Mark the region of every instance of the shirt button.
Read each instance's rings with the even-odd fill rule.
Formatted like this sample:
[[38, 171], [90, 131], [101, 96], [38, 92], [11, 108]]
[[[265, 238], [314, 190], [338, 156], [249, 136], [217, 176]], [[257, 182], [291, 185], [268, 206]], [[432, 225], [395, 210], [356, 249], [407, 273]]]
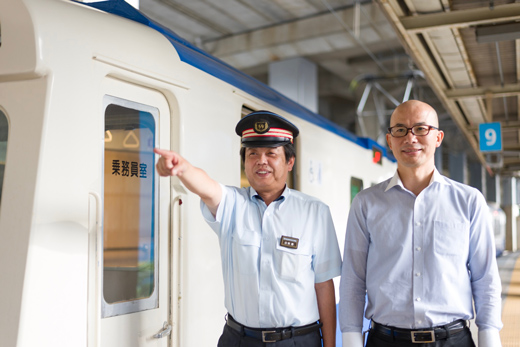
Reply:
[[419, 301], [417, 302], [421, 301], [421, 299], [419, 296], [417, 299], [416, 297], [416, 301]]
[[421, 249], [421, 247], [415, 247], [416, 252], [417, 251], [420, 251]]
[[421, 222], [417, 222], [416, 225], [417, 226], [421, 226]]
[[420, 277], [421, 275], [420, 271], [419, 273], [418, 271], [416, 274], [417, 277]]
[[423, 321], [419, 320], [418, 319], [417, 324], [421, 324], [422, 322]]

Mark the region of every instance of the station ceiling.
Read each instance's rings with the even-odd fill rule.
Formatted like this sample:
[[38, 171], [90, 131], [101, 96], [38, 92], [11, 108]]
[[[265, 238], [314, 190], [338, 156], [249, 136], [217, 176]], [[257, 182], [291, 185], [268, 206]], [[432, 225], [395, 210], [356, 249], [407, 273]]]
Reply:
[[[519, 116], [520, 72], [518, 54], [520, 50], [520, 3], [512, 0], [234, 0], [139, 0], [139, 8], [147, 16], [169, 28], [187, 40], [238, 69], [266, 82], [270, 62], [302, 56], [318, 65], [320, 102], [331, 106], [318, 112], [358, 134], [360, 117], [379, 124], [380, 134], [366, 134], [382, 141], [382, 131], [395, 104], [408, 97], [422, 100], [431, 104], [438, 110], [441, 126], [445, 132], [444, 150], [467, 153], [469, 159], [483, 164], [488, 170], [506, 176], [520, 176], [520, 121]], [[498, 154], [482, 154], [479, 148], [479, 123], [502, 122], [503, 151]], [[333, 113], [331, 104], [345, 111]], [[363, 103], [363, 94], [371, 96]]]

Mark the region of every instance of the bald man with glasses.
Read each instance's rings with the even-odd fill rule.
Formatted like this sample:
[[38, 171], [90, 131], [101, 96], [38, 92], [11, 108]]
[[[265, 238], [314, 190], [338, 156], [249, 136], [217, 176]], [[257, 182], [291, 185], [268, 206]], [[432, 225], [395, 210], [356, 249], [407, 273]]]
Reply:
[[[439, 129], [437, 113], [427, 104], [413, 99], [399, 105], [392, 114], [386, 139], [397, 161], [397, 171], [392, 178], [359, 193], [352, 202], [347, 225], [340, 291], [339, 317], [344, 347], [362, 347], [364, 342], [362, 333], [363, 311], [371, 323], [366, 347], [387, 347], [440, 346], [475, 347], [467, 322], [474, 317], [477, 326], [479, 347], [500, 347], [501, 311], [501, 285], [495, 256], [494, 235], [485, 198], [478, 190], [442, 176], [434, 166], [435, 149], [441, 145], [445, 133]], [[365, 296], [369, 300], [364, 312]]]

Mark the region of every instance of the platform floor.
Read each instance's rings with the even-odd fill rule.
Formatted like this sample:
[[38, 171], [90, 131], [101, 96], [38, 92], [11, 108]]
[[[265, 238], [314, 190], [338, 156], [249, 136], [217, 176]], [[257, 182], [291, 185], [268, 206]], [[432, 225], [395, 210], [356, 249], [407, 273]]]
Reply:
[[499, 269], [502, 282], [502, 319], [504, 326], [500, 333], [503, 347], [520, 347], [520, 251], [503, 255], [497, 259]]

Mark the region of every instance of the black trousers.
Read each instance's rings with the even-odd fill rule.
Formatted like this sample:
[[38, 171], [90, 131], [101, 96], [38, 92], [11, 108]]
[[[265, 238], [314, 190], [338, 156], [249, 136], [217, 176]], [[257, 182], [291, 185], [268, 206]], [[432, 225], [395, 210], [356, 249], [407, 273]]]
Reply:
[[272, 343], [265, 343], [257, 339], [243, 335], [231, 328], [226, 323], [222, 334], [218, 342], [218, 347], [322, 347], [319, 329], [311, 333]]
[[375, 332], [373, 329], [369, 331], [366, 347], [475, 347], [469, 328], [465, 327], [463, 331], [456, 334], [445, 339], [430, 343], [412, 343], [411, 341], [397, 340], [398, 339], [393, 340], [392, 337], [383, 335]]

